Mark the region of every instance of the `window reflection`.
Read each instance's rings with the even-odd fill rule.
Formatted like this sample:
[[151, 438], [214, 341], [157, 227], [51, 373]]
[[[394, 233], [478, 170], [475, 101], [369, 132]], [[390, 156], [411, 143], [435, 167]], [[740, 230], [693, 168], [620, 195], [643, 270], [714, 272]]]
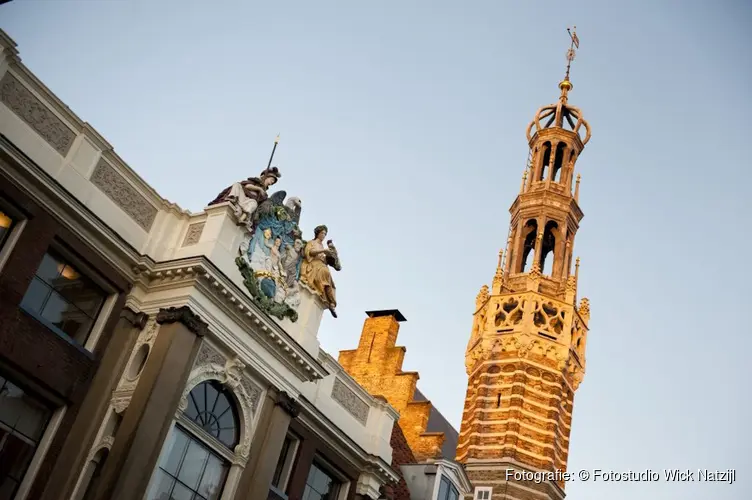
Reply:
[[26, 393], [22, 389], [0, 376], [0, 500], [11, 500], [14, 496], [33, 457], [39, 442], [46, 427], [51, 413], [49, 408]]
[[176, 427], [165, 445], [152, 487], [147, 497], [148, 500], [215, 500], [219, 498], [227, 474], [228, 464], [202, 444], [180, 428]]
[[50, 251], [44, 257], [21, 303], [21, 307], [33, 314], [49, 326], [81, 345], [85, 344], [106, 296], [103, 291], [57, 254]]
[[10, 232], [15, 221], [7, 214], [0, 209], [0, 247], [1, 249]]
[[339, 490], [339, 482], [335, 480], [333, 476], [328, 473], [320, 466], [315, 463], [312, 465], [307, 478], [303, 498], [306, 500], [336, 500]]

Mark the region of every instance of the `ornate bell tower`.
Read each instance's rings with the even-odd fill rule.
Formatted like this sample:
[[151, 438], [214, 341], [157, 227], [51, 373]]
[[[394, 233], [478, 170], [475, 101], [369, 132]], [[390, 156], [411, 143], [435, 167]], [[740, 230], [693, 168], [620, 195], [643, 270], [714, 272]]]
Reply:
[[[466, 367], [469, 379], [457, 451], [457, 460], [465, 464], [467, 474], [475, 486], [492, 487], [492, 497], [481, 498], [560, 499], [564, 497], [563, 473], [567, 467], [573, 398], [585, 372], [585, 350], [590, 312], [588, 299], [577, 300], [578, 258], [572, 270], [574, 239], [583, 215], [578, 203], [580, 175], [574, 177], [576, 162], [590, 138], [590, 128], [579, 109], [569, 104], [568, 95], [572, 88], [568, 63], [566, 77], [559, 85], [561, 93], [557, 103], [540, 108], [526, 130], [530, 153], [519, 194], [510, 208], [511, 221], [505, 257], [502, 249], [491, 289], [484, 285], [477, 296], [472, 330], [466, 353]], [[567, 54], [570, 64], [579, 41], [575, 33], [570, 33], [573, 43]]]

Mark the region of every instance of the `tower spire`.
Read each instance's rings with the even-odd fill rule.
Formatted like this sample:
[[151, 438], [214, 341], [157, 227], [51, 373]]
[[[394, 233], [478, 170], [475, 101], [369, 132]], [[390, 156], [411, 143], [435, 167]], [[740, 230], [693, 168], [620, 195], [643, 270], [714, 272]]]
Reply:
[[579, 39], [576, 33], [576, 26], [573, 26], [571, 30], [568, 27], [567, 30], [571, 40], [570, 48], [566, 52], [567, 65], [564, 79], [560, 82], [559, 87], [561, 90], [560, 100], [566, 103], [568, 91], [572, 90], [573, 86], [570, 80], [570, 76], [571, 62], [575, 59], [576, 51], [579, 47]]
[[499, 259], [490, 292], [485, 286], [476, 299], [473, 323], [465, 357], [468, 385], [456, 455], [475, 486], [483, 486], [506, 498], [520, 500], [531, 497], [528, 490], [534, 489], [540, 499], [561, 500], [565, 483], [557, 478], [538, 483], [510, 480], [509, 469], [553, 473], [567, 469], [572, 411], [574, 395], [585, 373], [585, 352], [588, 332], [589, 302], [584, 299], [577, 305], [579, 260], [573, 255], [576, 235], [583, 215], [578, 203], [579, 177], [574, 167], [590, 138], [590, 128], [580, 109], [567, 103], [567, 93], [572, 89], [570, 70], [579, 41], [573, 26], [569, 32], [571, 43], [567, 53], [567, 67], [558, 102], [539, 108], [526, 131], [529, 150], [529, 166], [523, 175], [520, 191], [509, 209], [511, 217], [506, 249]]

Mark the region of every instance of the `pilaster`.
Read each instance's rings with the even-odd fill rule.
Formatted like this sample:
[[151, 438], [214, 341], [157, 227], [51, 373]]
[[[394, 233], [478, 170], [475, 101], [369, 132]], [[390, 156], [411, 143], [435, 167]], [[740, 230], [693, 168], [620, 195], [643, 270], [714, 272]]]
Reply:
[[176, 411], [186, 382], [200, 345], [201, 339], [208, 331], [208, 326], [186, 306], [163, 309], [158, 312], [156, 320], [160, 325], [159, 331], [125, 413], [101, 476], [94, 498], [112, 500], [129, 500], [142, 497], [145, 493]]

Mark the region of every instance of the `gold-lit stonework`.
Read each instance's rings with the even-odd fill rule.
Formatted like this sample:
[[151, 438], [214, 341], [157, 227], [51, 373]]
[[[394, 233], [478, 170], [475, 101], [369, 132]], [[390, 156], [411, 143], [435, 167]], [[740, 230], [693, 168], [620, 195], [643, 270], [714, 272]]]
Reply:
[[[573, 398], [585, 372], [585, 350], [590, 312], [588, 299], [577, 300], [579, 258], [573, 267], [574, 238], [583, 215], [578, 203], [580, 176], [574, 177], [575, 164], [591, 136], [590, 128], [579, 109], [568, 104], [568, 93], [572, 88], [568, 66], [566, 79], [560, 83], [561, 94], [557, 103], [539, 109], [526, 131], [531, 152], [519, 194], [510, 208], [511, 225], [505, 253], [501, 254], [491, 288], [484, 284], [477, 296], [472, 330], [466, 353], [468, 384], [456, 459], [464, 464], [474, 486], [492, 486], [494, 499], [564, 498], [564, 482], [532, 483], [506, 480], [506, 469], [538, 471], [565, 471], [567, 467]], [[574, 58], [575, 34], [568, 55], [569, 62]]]

